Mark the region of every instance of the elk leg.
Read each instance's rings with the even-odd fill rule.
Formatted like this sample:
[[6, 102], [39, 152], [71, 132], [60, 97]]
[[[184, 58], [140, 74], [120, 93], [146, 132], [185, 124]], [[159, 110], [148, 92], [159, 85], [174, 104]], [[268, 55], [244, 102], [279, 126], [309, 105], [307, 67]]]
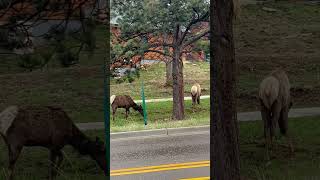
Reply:
[[55, 167], [56, 161], [56, 157], [57, 159], [56, 153], [55, 155], [54, 150], [50, 150], [50, 166], [49, 179], [52, 180], [53, 180], [53, 179], [56, 175], [56, 171], [54, 165]]
[[278, 122], [279, 124], [280, 131], [282, 135], [284, 135], [286, 139], [290, 149], [291, 153], [294, 153], [294, 149], [292, 143], [292, 141], [288, 133], [288, 113], [289, 109], [288, 108], [284, 108], [281, 112], [281, 114]]
[[276, 100], [272, 106], [272, 112], [270, 133], [271, 143], [271, 147], [273, 144], [273, 140], [275, 133], [276, 125], [279, 120], [281, 113], [281, 104], [277, 99], [277, 102]]
[[[50, 153], [50, 158], [51, 162], [50, 167], [50, 174], [49, 179], [52, 180], [57, 176], [57, 170], [60, 166], [63, 159], [63, 156], [60, 150], [51, 150]], [[57, 156], [58, 157], [58, 161], [56, 164]]]
[[126, 108], [126, 121], [128, 117], [128, 114], [129, 108]]
[[58, 157], [57, 168], [59, 168], [60, 167], [63, 160], [63, 155], [60, 149], [57, 153]]
[[194, 108], [195, 110], [195, 98], [192, 94], [191, 98], [192, 96], [192, 108], [193, 114], [195, 112]]
[[112, 107], [113, 113], [113, 122], [115, 118], [115, 114], [117, 109], [116, 107]]
[[9, 172], [9, 180], [13, 180], [15, 165], [18, 158], [21, 152], [22, 148], [22, 146], [14, 146], [9, 144]]
[[197, 99], [197, 103], [200, 104], [200, 96], [198, 96]]
[[261, 102], [261, 114], [264, 125], [264, 131], [265, 147], [265, 151], [267, 159], [268, 160], [270, 159], [269, 154], [270, 137], [269, 131], [271, 118], [270, 113], [270, 112], [264, 105], [262, 101]]

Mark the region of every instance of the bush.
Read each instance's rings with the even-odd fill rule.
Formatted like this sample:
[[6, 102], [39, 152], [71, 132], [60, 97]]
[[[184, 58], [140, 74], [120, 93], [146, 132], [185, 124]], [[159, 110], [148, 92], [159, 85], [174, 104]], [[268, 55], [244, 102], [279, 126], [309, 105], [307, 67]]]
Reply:
[[123, 77], [119, 78], [116, 79], [116, 83], [120, 84], [121, 83], [127, 82], [128, 81], [130, 83], [134, 82], [136, 79], [137, 78], [139, 79], [140, 78], [140, 74], [139, 70], [135, 69], [133, 70], [127, 69], [124, 74], [126, 74]]

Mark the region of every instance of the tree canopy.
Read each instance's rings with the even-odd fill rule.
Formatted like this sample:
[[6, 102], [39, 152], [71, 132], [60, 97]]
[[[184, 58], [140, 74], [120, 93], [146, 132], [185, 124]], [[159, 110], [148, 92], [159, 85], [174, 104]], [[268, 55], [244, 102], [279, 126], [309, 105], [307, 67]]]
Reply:
[[[51, 58], [54, 53], [60, 61], [62, 66], [70, 66], [78, 61], [80, 52], [85, 50], [92, 54], [95, 48], [95, 37], [94, 33], [98, 16], [99, 8], [106, 8], [100, 6], [99, 0], [76, 0], [78, 1], [56, 0], [2, 0], [0, 4], [0, 43], [1, 49], [0, 54], [19, 54], [21, 61], [20, 66], [29, 68], [43, 67]], [[30, 54], [25, 57], [21, 57], [27, 54]]]
[[117, 17], [117, 21], [121, 32], [119, 46], [113, 45], [114, 53], [120, 53], [115, 55], [115, 57], [137, 55], [144, 56], [145, 53], [150, 52], [157, 53], [170, 58], [165, 58], [170, 62], [172, 62], [171, 68], [166, 68], [172, 70], [173, 100], [173, 119], [179, 120], [184, 119], [184, 90], [183, 73], [182, 54], [190, 51], [190, 45], [191, 45], [209, 33], [208, 27], [204, 27], [200, 28], [200, 31], [194, 32], [192, 31], [194, 27], [201, 26], [201, 22], [208, 21], [209, 19], [209, 1], [203, 0], [188, 0], [184, 1], [172, 0], [119, 0], [115, 1], [112, 1], [111, 7], [113, 8], [111, 17], [113, 18]]
[[[117, 19], [117, 22], [121, 31], [120, 39], [127, 42], [123, 47], [122, 51], [119, 51], [119, 46], [117, 48], [119, 55], [124, 55], [129, 51], [131, 52], [128, 55], [142, 54], [146, 52], [156, 52], [168, 56], [172, 56], [171, 52], [163, 50], [173, 48], [174, 44], [174, 41], [172, 37], [176, 33], [181, 33], [182, 35], [178, 40], [179, 45], [183, 49], [208, 33], [208, 29], [205, 29], [197, 34], [191, 33], [190, 29], [200, 24], [200, 22], [209, 21], [209, 2], [204, 0], [196, 0], [180, 1], [166, 0], [162, 1], [158, 0], [128, 0], [130, 1], [122, 0], [112, 1], [111, 17]], [[162, 37], [155, 41], [150, 41], [150, 39], [156, 37]], [[157, 48], [159, 47], [163, 48], [160, 52]], [[177, 31], [177, 24], [179, 27], [179, 31]]]

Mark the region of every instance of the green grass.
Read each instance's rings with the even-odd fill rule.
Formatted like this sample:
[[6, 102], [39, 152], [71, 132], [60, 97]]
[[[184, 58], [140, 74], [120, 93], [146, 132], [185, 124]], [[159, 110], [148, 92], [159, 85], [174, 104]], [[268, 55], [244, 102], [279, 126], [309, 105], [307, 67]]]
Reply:
[[103, 121], [103, 100], [104, 96], [103, 87], [103, 73], [96, 70], [96, 68], [71, 68], [67, 69], [62, 69], [51, 71], [50, 73], [46, 72], [36, 72], [19, 74], [1, 75], [0, 78], [0, 84], [3, 84], [0, 94], [0, 110], [11, 104], [22, 105], [20, 104], [43, 105], [57, 105], [64, 108], [75, 122], [82, 122]]
[[139, 113], [131, 109], [127, 121], [125, 118], [125, 109], [117, 109], [115, 116], [115, 121], [111, 121], [111, 131], [113, 132], [126, 131], [130, 131], [146, 129], [172, 128], [179, 127], [198, 126], [205, 125], [209, 125], [209, 114], [210, 110], [209, 106], [210, 104], [209, 99], [204, 99], [200, 101], [200, 106], [196, 106], [195, 112], [192, 111], [192, 107], [191, 100], [185, 101], [185, 120], [177, 121], [179, 120], [172, 120], [172, 101], [164, 102], [151, 103], [147, 103], [147, 108], [148, 124], [145, 129], [144, 124], [143, 118]]
[[[145, 90], [145, 94], [146, 98], [152, 99], [161, 98], [165, 98], [172, 97], [172, 87], [165, 87], [165, 77], [166, 79], [165, 64], [163, 63], [160, 63], [153, 65], [145, 71], [141, 71], [140, 78], [130, 84], [128, 83], [117, 84], [115, 79], [111, 79], [110, 92], [112, 94], [120, 95], [124, 94], [129, 95], [135, 99], [141, 99], [140, 93], [141, 89], [141, 81], [144, 80]], [[185, 96], [190, 96], [190, 91], [191, 87], [195, 82], [199, 83], [204, 90], [203, 93], [204, 95], [209, 94], [209, 88], [210, 74], [209, 63], [203, 62], [195, 62], [197, 63], [184, 64], [184, 86]]]
[[295, 154], [290, 157], [286, 139], [277, 134], [276, 144], [281, 145], [278, 148], [273, 150], [272, 159], [269, 166], [265, 158], [263, 143], [263, 125], [261, 121], [247, 122], [240, 122], [240, 148], [241, 170], [241, 174], [245, 179], [256, 180], [270, 179], [271, 180], [295, 180], [320, 179], [320, 145], [319, 141], [320, 135], [320, 116], [315, 117], [293, 118], [289, 120], [289, 128], [290, 134], [293, 140], [293, 144], [295, 149]]
[[35, 105], [58, 105], [65, 109], [75, 122], [90, 122], [103, 121], [103, 100], [104, 96], [103, 87], [103, 72], [104, 58], [106, 55], [106, 51], [105, 47], [107, 38], [107, 34], [104, 26], [98, 26], [95, 32], [97, 41], [95, 50], [92, 57], [88, 57], [88, 52], [84, 51], [80, 54], [80, 62], [78, 66], [67, 68], [62, 68], [58, 66], [50, 66], [49, 69], [45, 68], [42, 70], [36, 70], [32, 72], [25, 72], [17, 66], [17, 56], [7, 56], [1, 57], [0, 68], [0, 84], [2, 84], [0, 94], [0, 111], [9, 105], [15, 104], [18, 105], [24, 104]]
[[[251, 95], [257, 95], [257, 90], [260, 82], [268, 73], [276, 68], [282, 68], [287, 71], [292, 87], [302, 89], [303, 93], [293, 92], [294, 100], [296, 106], [319, 106], [320, 98], [320, 66], [319, 59], [320, 55], [319, 51], [320, 45], [320, 8], [316, 5], [308, 5], [301, 2], [280, 1], [278, 2], [268, 2], [261, 5], [247, 5], [242, 7], [241, 14], [241, 19], [237, 21], [234, 27], [236, 54], [239, 69], [238, 84], [238, 91], [243, 96], [238, 99], [239, 104], [238, 109], [242, 111], [254, 110], [258, 108], [258, 103], [252, 99]], [[265, 7], [273, 8], [279, 11], [270, 13], [261, 9]]]
[[[75, 180], [96, 179], [101, 180], [105, 179], [102, 170], [97, 166], [95, 161], [88, 156], [82, 156], [71, 147], [67, 145], [63, 150], [64, 156], [64, 160], [58, 174], [59, 174], [57, 180]], [[49, 152], [47, 149], [40, 147], [25, 147], [22, 152], [16, 164], [16, 168], [15, 179], [27, 180], [44, 179], [48, 176], [49, 168]], [[7, 148], [1, 137], [0, 137], [0, 179], [4, 179], [8, 173], [7, 169], [8, 165], [8, 157]], [[98, 136], [101, 140], [105, 140], [103, 131], [87, 131], [86, 134], [94, 140], [94, 136]]]

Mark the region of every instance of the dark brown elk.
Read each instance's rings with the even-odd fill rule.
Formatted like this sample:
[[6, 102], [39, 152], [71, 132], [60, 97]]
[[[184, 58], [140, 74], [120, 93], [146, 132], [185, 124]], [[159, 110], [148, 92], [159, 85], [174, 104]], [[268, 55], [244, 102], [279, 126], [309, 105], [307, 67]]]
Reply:
[[143, 111], [143, 109], [141, 105], [137, 105], [131, 97], [127, 95], [121, 95], [117, 96], [113, 95], [110, 98], [110, 103], [112, 108], [113, 114], [113, 121], [115, 117], [115, 115], [117, 108], [122, 108], [126, 109], [126, 120], [128, 116], [128, 113], [130, 112], [130, 108], [132, 108], [137, 111], [143, 116], [144, 116]]
[[105, 176], [107, 172], [106, 167], [106, 150], [103, 142], [96, 137], [95, 141], [90, 140], [86, 135], [79, 130], [66, 113], [65, 111], [58, 107], [46, 106], [26, 106], [22, 107], [14, 106], [10, 106], [0, 113], [0, 133], [4, 140], [8, 148], [9, 156], [9, 179], [12, 180], [14, 175], [14, 170], [16, 162], [24, 146], [40, 146], [48, 148], [50, 152], [50, 170], [49, 179], [55, 178], [57, 174], [56, 169], [60, 166], [63, 159], [62, 148], [66, 145], [70, 145], [77, 150], [83, 155], [88, 155], [97, 162], [98, 166], [104, 171]]
[[290, 83], [288, 78], [286, 74], [283, 70], [275, 70], [261, 82], [259, 89], [259, 97], [261, 108], [261, 113], [264, 124], [264, 134], [266, 145], [266, 152], [269, 159], [269, 147], [272, 147], [272, 143], [275, 132], [276, 127], [278, 123], [281, 134], [287, 137], [291, 151], [293, 153], [293, 149], [291, 141], [288, 137], [288, 113], [292, 105], [290, 93]]

